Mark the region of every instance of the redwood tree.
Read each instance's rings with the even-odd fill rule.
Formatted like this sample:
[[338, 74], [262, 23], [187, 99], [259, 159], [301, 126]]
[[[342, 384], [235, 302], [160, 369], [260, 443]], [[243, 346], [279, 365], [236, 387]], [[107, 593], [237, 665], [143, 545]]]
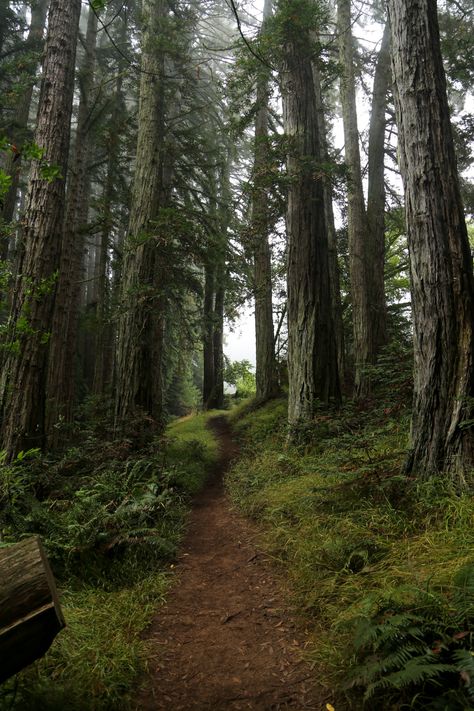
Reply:
[[[260, 62], [258, 67], [257, 84], [257, 107], [255, 123], [253, 181], [251, 219], [250, 230], [254, 256], [254, 284], [256, 347], [256, 398], [262, 402], [274, 396], [278, 391], [277, 372], [275, 354], [272, 300], [272, 276], [271, 253], [269, 242], [269, 231], [270, 227], [269, 212], [268, 179], [266, 173], [269, 156], [268, 135], [269, 109], [269, 82], [270, 74], [269, 67]], [[265, 0], [261, 33], [264, 34], [272, 13], [272, 0]]]
[[142, 8], [143, 22], [137, 147], [128, 240], [124, 248], [123, 277], [120, 320], [118, 325], [116, 367], [116, 421], [121, 428], [138, 407], [159, 423], [162, 416], [162, 369], [164, 326], [163, 294], [160, 286], [159, 241], [156, 228], [163, 188], [164, 88], [164, 70], [163, 23], [167, 13], [167, 3], [163, 0], [145, 0]]
[[[18, 152], [10, 154], [4, 170], [13, 178], [1, 206], [1, 216], [4, 222], [8, 223], [13, 219], [19, 186], [21, 163], [21, 147], [27, 137], [28, 120], [37, 70], [43, 42], [43, 37], [48, 4], [48, 0], [40, 0], [31, 4], [31, 20], [25, 47], [31, 57], [23, 62], [23, 67], [20, 79], [27, 84], [25, 89], [17, 100], [14, 112], [14, 117], [9, 132], [11, 140], [16, 144]], [[1, 258], [6, 260], [8, 252], [8, 245], [6, 239], [1, 248]]]
[[51, 445], [57, 444], [59, 440], [60, 430], [56, 425], [60, 418], [70, 422], [75, 401], [75, 385], [77, 338], [79, 315], [80, 293], [78, 286], [82, 273], [82, 264], [85, 234], [84, 229], [87, 219], [90, 190], [89, 185], [90, 179], [87, 169], [90, 145], [90, 126], [92, 113], [97, 29], [97, 13], [89, 7], [83, 59], [79, 72], [79, 82], [81, 90], [74, 147], [72, 153], [70, 165], [64, 229], [49, 358], [47, 422], [48, 436]]
[[442, 471], [449, 473], [455, 482], [463, 486], [474, 463], [474, 440], [472, 426], [472, 400], [474, 393], [473, 353], [474, 349], [474, 287], [472, 263], [460, 193], [440, 45], [436, 0], [388, 0], [392, 35], [392, 65], [394, 78], [400, 161], [404, 181], [412, 292], [415, 364], [411, 451], [405, 469], [424, 478]]
[[388, 31], [385, 32], [375, 77], [369, 140], [369, 203], [366, 211], [363, 186], [359, 142], [356, 96], [355, 51], [350, 0], [338, 0], [338, 28], [341, 68], [340, 90], [344, 129], [345, 157], [349, 172], [347, 194], [348, 210], [349, 264], [351, 292], [355, 370], [354, 394], [357, 399], [365, 398], [370, 392], [370, 379], [367, 374], [366, 366], [375, 363], [380, 349], [386, 342], [386, 314], [384, 284], [384, 210], [385, 206], [384, 177], [384, 148], [386, 97], [388, 88], [387, 55]]
[[340, 386], [337, 359], [337, 344], [333, 316], [332, 293], [330, 279], [328, 234], [324, 204], [324, 182], [318, 168], [322, 152], [312, 67], [315, 52], [307, 19], [315, 6], [304, 1], [279, 3], [279, 19], [283, 41], [283, 61], [282, 76], [285, 130], [288, 145], [287, 166], [289, 178], [287, 221], [288, 239], [288, 331], [289, 423], [291, 428], [312, 418], [318, 402], [340, 402]]
[[81, 0], [51, 0], [49, 12], [42, 85], [34, 140], [42, 152], [42, 157], [34, 162], [29, 179], [28, 193], [23, 221], [24, 254], [15, 286], [16, 292], [10, 322], [9, 348], [10, 356], [4, 370], [9, 384], [3, 391], [3, 443], [8, 459], [12, 459], [19, 450], [44, 446], [47, 366], [61, 244], [64, 211], [65, 185], [73, 96], [76, 47]]

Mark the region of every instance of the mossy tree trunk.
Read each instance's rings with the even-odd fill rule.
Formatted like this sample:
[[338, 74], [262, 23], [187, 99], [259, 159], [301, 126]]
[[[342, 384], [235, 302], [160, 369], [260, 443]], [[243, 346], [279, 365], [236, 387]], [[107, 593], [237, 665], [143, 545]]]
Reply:
[[164, 130], [164, 71], [163, 22], [167, 12], [167, 3], [163, 0], [144, 0], [142, 8], [142, 55], [138, 120], [138, 137], [129, 231], [124, 250], [121, 314], [118, 326], [116, 362], [116, 424], [122, 429], [138, 407], [149, 416], [156, 426], [160, 427], [163, 413], [162, 363], [163, 359], [164, 318], [163, 307], [164, 296], [160, 282], [159, 238], [156, 234], [156, 222], [159, 214], [162, 185]]
[[74, 148], [70, 166], [62, 249], [51, 339], [48, 378], [47, 427], [49, 445], [53, 447], [58, 445], [61, 435], [61, 428], [56, 426], [60, 421], [71, 422], [75, 400], [76, 364], [80, 295], [79, 282], [82, 275], [82, 263], [90, 193], [87, 164], [90, 153], [90, 127], [96, 59], [97, 14], [89, 7], [83, 59], [79, 72], [79, 82], [81, 89]]
[[459, 186], [440, 45], [436, 0], [389, 0], [388, 6], [392, 31], [392, 66], [394, 78], [400, 161], [404, 185], [410, 262], [415, 356], [411, 451], [405, 469], [424, 478], [440, 472], [448, 472], [456, 484], [464, 486], [471, 476], [474, 462], [474, 436], [471, 428], [474, 390], [474, 286], [471, 256]]

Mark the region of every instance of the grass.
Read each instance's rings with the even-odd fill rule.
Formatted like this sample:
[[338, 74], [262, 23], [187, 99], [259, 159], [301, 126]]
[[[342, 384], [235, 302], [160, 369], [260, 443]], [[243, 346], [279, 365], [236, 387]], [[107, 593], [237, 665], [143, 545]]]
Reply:
[[2, 708], [12, 708], [33, 711], [63, 711], [67, 708], [72, 711], [120, 709], [129, 709], [137, 680], [147, 666], [147, 645], [140, 635], [163, 600], [169, 583], [169, 574], [156, 572], [138, 584], [115, 591], [104, 591], [96, 588], [62, 591], [62, 606], [68, 627], [61, 632], [44, 658], [19, 675], [16, 692], [14, 682], [5, 687]]
[[[86, 469], [83, 456], [76, 450], [57, 465], [65, 474], [55, 476], [54, 489], [31, 506], [35, 481], [42, 462], [32, 463], [32, 470], [9, 471], [2, 481], [9, 481], [9, 519], [1, 522], [5, 537], [12, 541], [34, 532], [40, 532], [54, 566], [67, 626], [58, 636], [45, 657], [0, 687], [0, 709], [23, 711], [90, 711], [125, 711], [131, 707], [137, 684], [147, 666], [148, 648], [142, 634], [165, 597], [170, 580], [174, 554], [182, 536], [190, 497], [202, 487], [218, 455], [216, 440], [206, 426], [208, 418], [220, 413], [214, 412], [174, 421], [164, 435], [145, 453], [114, 461], [102, 458], [100, 449], [86, 457], [95, 465]], [[104, 445], [107, 452], [115, 449]]]
[[[243, 457], [228, 474], [227, 486], [233, 500], [240, 509], [264, 524], [264, 544], [289, 579], [299, 609], [313, 629], [309, 655], [328, 690], [357, 710], [362, 707], [363, 684], [356, 682], [349, 688], [357, 667], [366, 663], [354, 641], [361, 620], [370, 621], [399, 610], [410, 611], [435, 621], [446, 631], [448, 643], [471, 631], [469, 619], [474, 620], [474, 594], [469, 602], [459, 603], [456, 575], [474, 564], [474, 503], [470, 494], [459, 494], [441, 479], [421, 484], [400, 475], [408, 434], [408, 418], [405, 409], [376, 407], [367, 412], [348, 405], [341, 413], [318, 413], [305, 435], [305, 443], [298, 446], [287, 446], [285, 402], [279, 399], [256, 411], [248, 412], [235, 422], [235, 429], [242, 442]], [[406, 682], [407, 690], [385, 689], [386, 701], [377, 700], [377, 708], [401, 708], [402, 699], [413, 699], [422, 689]], [[445, 709], [464, 709], [461, 702]], [[459, 673], [452, 683], [459, 687]]]
[[207, 422], [213, 417], [223, 414], [228, 414], [224, 411], [214, 410], [204, 413], [183, 417], [171, 423], [167, 430], [167, 442], [165, 452], [165, 466], [174, 468], [175, 473], [174, 478], [177, 484], [184, 486], [187, 492], [196, 493], [202, 486], [205, 478], [216, 461], [218, 453], [218, 446], [216, 440], [211, 431], [207, 426]]

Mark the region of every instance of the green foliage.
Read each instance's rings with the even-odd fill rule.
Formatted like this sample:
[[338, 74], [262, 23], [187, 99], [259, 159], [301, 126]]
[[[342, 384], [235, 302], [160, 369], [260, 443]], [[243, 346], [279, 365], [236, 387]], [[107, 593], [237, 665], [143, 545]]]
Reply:
[[166, 451], [166, 462], [168, 467], [172, 467], [175, 483], [195, 494], [203, 484], [203, 472], [208, 473], [215, 463], [218, 453], [218, 447], [214, 437], [206, 425], [209, 418], [220, 413], [216, 410], [198, 415], [181, 418], [170, 425], [167, 430], [168, 440]]
[[62, 179], [63, 177], [60, 167], [55, 165], [47, 164], [43, 164], [40, 168], [40, 176], [48, 182], [52, 182], [57, 179]]
[[133, 704], [133, 687], [146, 665], [147, 646], [141, 635], [164, 596], [168, 583], [168, 574], [182, 534], [189, 499], [203, 484], [217, 457], [217, 445], [207, 426], [208, 415], [174, 421], [166, 434], [137, 455], [132, 453], [130, 441], [100, 441], [93, 436], [55, 459], [40, 456], [36, 450], [21, 453], [13, 464], [2, 466], [0, 472], [0, 532], [3, 543], [13, 542], [33, 533], [41, 535], [58, 581], [67, 625], [45, 657], [2, 688], [0, 708], [37, 710], [50, 709], [129, 709]]
[[[375, 617], [369, 618], [362, 617], [357, 623], [354, 643], [358, 665], [352, 672], [352, 684], [365, 688], [364, 701], [390, 698], [395, 702], [403, 700], [414, 709], [468, 709], [474, 701], [474, 651], [472, 647], [472, 632], [467, 628], [472, 621], [472, 601], [474, 570], [473, 564], [468, 564], [455, 574], [451, 591], [453, 597], [448, 605], [445, 589], [443, 595], [431, 590], [413, 590], [413, 601], [410, 608], [402, 609], [395, 601], [381, 609]], [[460, 584], [461, 578], [468, 579], [468, 586]], [[469, 601], [465, 595], [469, 591]]]
[[308, 41], [311, 31], [319, 32], [328, 20], [328, 9], [324, 2], [312, 2], [308, 0], [279, 0], [276, 4], [276, 13], [271, 27], [276, 47], [286, 47], [288, 42], [293, 42], [300, 46], [314, 57], [320, 48], [319, 44], [315, 42], [313, 47]]
[[224, 381], [227, 383], [236, 387], [235, 397], [246, 398], [253, 396], [256, 390], [254, 368], [248, 359], [240, 361], [227, 361], [224, 371]]
[[472, 708], [471, 683], [473, 662], [472, 629], [474, 610], [473, 529], [474, 505], [470, 494], [459, 494], [442, 478], [424, 483], [400, 475], [408, 438], [410, 390], [409, 359], [389, 350], [373, 376], [379, 396], [364, 407], [347, 404], [338, 414], [320, 410], [308, 427], [302, 445], [288, 446], [285, 401], [277, 400], [261, 408], [244, 411], [234, 425], [242, 443], [243, 457], [233, 466], [226, 483], [234, 503], [265, 525], [264, 543], [270, 555], [281, 565], [313, 635], [308, 653], [318, 669], [318, 678], [354, 709], [368, 708], [461, 709]]
[[93, 11], [98, 12], [104, 9], [107, 5], [107, 1], [105, 0], [90, 0], [90, 5], [93, 10]]
[[12, 181], [11, 176], [6, 173], [3, 169], [0, 169], [0, 200], [6, 195], [11, 185]]

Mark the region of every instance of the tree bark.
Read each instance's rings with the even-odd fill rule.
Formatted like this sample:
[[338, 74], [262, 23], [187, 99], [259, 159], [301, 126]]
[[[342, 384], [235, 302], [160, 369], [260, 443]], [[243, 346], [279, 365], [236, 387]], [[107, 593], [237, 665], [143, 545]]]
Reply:
[[392, 66], [394, 79], [400, 162], [404, 184], [410, 261], [415, 357], [411, 450], [405, 469], [423, 478], [446, 471], [458, 485], [464, 486], [471, 475], [474, 462], [474, 442], [472, 426], [472, 406], [474, 391], [473, 353], [474, 349], [474, 287], [472, 262], [461, 200], [440, 46], [436, 0], [390, 0], [388, 4], [392, 35]]
[[[331, 294], [331, 301], [336, 342], [339, 380], [342, 385], [345, 381], [345, 343], [342, 310], [340, 280], [340, 272], [338, 258], [337, 237], [333, 206], [333, 193], [331, 179], [329, 175], [323, 175], [324, 205], [328, 235], [328, 257], [330, 274]], [[329, 164], [326, 118], [321, 83], [321, 74], [317, 62], [313, 62], [312, 66], [316, 105], [318, 118], [318, 127], [320, 138], [321, 155], [319, 160], [323, 164]]]
[[160, 269], [157, 240], [153, 223], [158, 216], [163, 186], [162, 172], [163, 168], [162, 153], [164, 130], [164, 97], [163, 93], [164, 57], [163, 49], [158, 47], [157, 41], [163, 31], [161, 25], [168, 5], [162, 0], [145, 0], [143, 4], [142, 57], [138, 127], [138, 138], [128, 242], [125, 247], [121, 312], [118, 329], [116, 369], [116, 424], [121, 429], [137, 407], [142, 408], [160, 427], [163, 413], [162, 358], [163, 354], [164, 320], [163, 308], [164, 298], [159, 281]]
[[[355, 51], [352, 30], [351, 5], [350, 0], [338, 0], [338, 30], [342, 71], [340, 87], [343, 118], [346, 162], [349, 170], [348, 187], [348, 218], [349, 258], [353, 327], [353, 344], [355, 367], [354, 394], [356, 399], [363, 399], [370, 394], [370, 378], [366, 369], [368, 365], [375, 363], [384, 333], [385, 310], [383, 261], [384, 247], [376, 243], [375, 237], [380, 238], [380, 232], [371, 234], [366, 210], [363, 190], [358, 131], [356, 99], [356, 84], [354, 68]], [[380, 126], [376, 124], [380, 117], [373, 114], [372, 131], [372, 165], [376, 156], [378, 161], [382, 160], [382, 185], [383, 183], [383, 154], [374, 155], [374, 132], [380, 130]], [[379, 200], [376, 209], [381, 209]], [[376, 177], [380, 180], [380, 170]], [[383, 106], [383, 118], [386, 111]]]
[[205, 266], [204, 300], [203, 303], [203, 405], [205, 409], [209, 409], [215, 382], [214, 341], [213, 335], [214, 331], [214, 312], [215, 290], [215, 269], [213, 265], [209, 263]]
[[312, 67], [313, 56], [310, 35], [298, 15], [291, 20], [284, 43], [284, 66], [282, 74], [285, 130], [289, 147], [287, 161], [289, 181], [287, 220], [288, 242], [288, 330], [289, 418], [290, 430], [311, 419], [318, 403], [339, 402], [341, 397], [337, 363], [337, 346], [333, 317], [328, 250], [328, 236], [324, 203], [324, 186], [318, 168], [321, 149]]
[[[269, 157], [268, 134], [269, 70], [265, 65], [261, 64], [258, 69], [257, 84], [257, 111], [255, 123], [253, 182], [251, 220], [251, 237], [254, 255], [254, 279], [256, 358], [256, 399], [262, 403], [278, 394], [278, 384], [275, 354], [272, 296], [272, 283], [271, 252], [269, 241], [268, 187], [267, 166]], [[266, 24], [272, 13], [272, 0], [265, 0], [261, 32], [262, 36], [266, 31]]]
[[64, 195], [73, 95], [75, 57], [79, 17], [81, 4], [80, 0], [51, 0], [49, 13], [43, 77], [35, 136], [35, 141], [44, 151], [43, 161], [58, 167], [60, 174], [50, 180], [42, 174], [42, 161], [34, 162], [30, 177], [24, 224], [25, 251], [16, 286], [17, 294], [11, 320], [10, 350], [12, 354], [8, 367], [8, 405], [4, 410], [3, 439], [8, 461], [14, 458], [19, 450], [45, 446], [45, 410], [48, 355], [60, 254], [64, 209]]
[[369, 157], [368, 172], [367, 220], [368, 227], [367, 238], [367, 255], [366, 260], [369, 271], [367, 288], [373, 339], [373, 351], [370, 357], [374, 363], [380, 350], [387, 342], [387, 314], [385, 294], [385, 141], [387, 98], [391, 80], [390, 57], [390, 26], [388, 20], [385, 26], [375, 71], [369, 132], [368, 159]]
[[225, 262], [223, 258], [217, 268], [216, 277], [216, 286], [214, 310], [213, 354], [214, 360], [214, 385], [210, 402], [210, 408], [218, 409], [222, 409], [224, 404], [224, 382], [223, 378], [224, 372], [223, 342], [224, 328], [225, 277]]
[[89, 195], [87, 164], [90, 148], [90, 121], [96, 59], [97, 14], [89, 7], [83, 61], [79, 73], [81, 90], [74, 149], [69, 176], [63, 239], [50, 349], [47, 394], [47, 421], [46, 425], [49, 447], [58, 446], [62, 430], [56, 426], [60, 421], [71, 422], [75, 399], [77, 337], [80, 301], [80, 292], [78, 285], [81, 276], [85, 231], [85, 226], [87, 222]]

